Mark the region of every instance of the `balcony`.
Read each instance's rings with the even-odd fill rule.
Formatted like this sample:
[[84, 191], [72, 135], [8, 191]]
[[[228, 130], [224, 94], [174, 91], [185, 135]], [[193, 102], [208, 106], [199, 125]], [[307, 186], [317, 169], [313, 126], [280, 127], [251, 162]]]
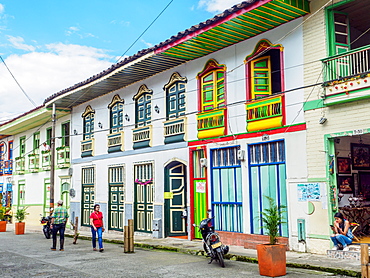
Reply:
[[81, 141], [81, 157], [86, 157], [95, 155], [94, 154], [94, 138], [89, 138], [91, 139], [88, 139]]
[[246, 108], [247, 120], [246, 118], [247, 126], [247, 131], [250, 132], [275, 128], [283, 126], [283, 95], [276, 96], [268, 97], [262, 99], [254, 100], [246, 104]]
[[70, 164], [70, 147], [68, 146], [61, 146], [56, 148], [57, 156], [57, 166], [59, 169], [68, 168], [69, 168]]
[[197, 114], [198, 139], [201, 139], [217, 137], [221, 136], [226, 135], [225, 115], [227, 110], [225, 108], [221, 109], [215, 109], [211, 111], [203, 112]]
[[370, 91], [364, 89], [370, 87], [370, 46], [366, 46], [345, 53], [340, 55], [336, 55], [322, 60], [325, 73], [325, 77], [323, 87], [325, 88], [324, 103], [328, 105], [357, 100], [361, 98], [365, 98], [370, 97]]
[[25, 158], [23, 157], [19, 157], [15, 158], [15, 160], [16, 168], [15, 169], [17, 174], [24, 174], [25, 172]]
[[181, 117], [183, 118], [178, 118], [170, 120], [164, 122], [164, 138], [165, 136], [164, 143], [166, 144], [185, 141], [187, 120], [185, 117]]
[[42, 163], [41, 161], [42, 167], [42, 169], [48, 171], [51, 169], [51, 154], [50, 150], [46, 151], [46, 150], [41, 152], [41, 157]]
[[151, 147], [152, 135], [152, 125], [148, 125], [148, 126], [141, 127], [133, 129], [133, 149], [145, 148], [146, 147]]
[[124, 143], [123, 145], [124, 139], [124, 132], [115, 132], [117, 133], [112, 133], [107, 135], [108, 147], [108, 153], [123, 151], [124, 151]]
[[29, 154], [28, 157], [28, 170], [33, 173], [35, 173], [39, 171], [39, 154]]

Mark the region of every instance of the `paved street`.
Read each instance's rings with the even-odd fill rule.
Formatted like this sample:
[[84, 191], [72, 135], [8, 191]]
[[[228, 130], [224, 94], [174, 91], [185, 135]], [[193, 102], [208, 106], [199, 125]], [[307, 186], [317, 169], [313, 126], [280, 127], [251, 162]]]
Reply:
[[[51, 241], [44, 238], [41, 234], [29, 233], [22, 235], [16, 236], [11, 232], [0, 233], [0, 277], [4, 278], [13, 277], [106, 277], [181, 277], [259, 277], [257, 264], [248, 263], [226, 260], [226, 267], [221, 269], [216, 262], [207, 265], [208, 259], [204, 257], [171, 252], [157, 251], [136, 248], [134, 254], [124, 254], [122, 245], [105, 243], [105, 253], [92, 252], [91, 243], [85, 240], [79, 240], [77, 245], [72, 245], [72, 238], [66, 238], [65, 252], [55, 251], [50, 251]], [[337, 276], [327, 273], [301, 269], [288, 268], [288, 273], [286, 277], [346, 277], [344, 276]]]

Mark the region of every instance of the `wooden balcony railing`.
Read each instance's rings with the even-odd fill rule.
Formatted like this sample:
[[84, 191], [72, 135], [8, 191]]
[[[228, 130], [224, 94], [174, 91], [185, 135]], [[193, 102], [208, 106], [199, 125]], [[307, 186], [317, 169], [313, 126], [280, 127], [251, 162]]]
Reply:
[[95, 139], [93, 138], [89, 138], [91, 139], [88, 139], [81, 141], [81, 157], [93, 156], [94, 154], [94, 143]]
[[185, 141], [186, 129], [186, 120], [188, 120], [184, 117], [180, 118], [178, 118], [170, 120], [164, 122], [164, 135], [165, 139], [164, 140], [165, 144], [177, 142]]
[[108, 151], [109, 153], [113, 152], [122, 151], [124, 150], [124, 143], [123, 145], [124, 139], [124, 132], [120, 131], [122, 132], [118, 132], [112, 133], [107, 135], [107, 141]]
[[25, 172], [25, 159], [22, 155], [22, 157], [19, 157], [15, 158], [15, 160], [16, 168], [15, 169], [17, 174], [24, 174]]
[[324, 77], [324, 81], [326, 82], [355, 76], [370, 72], [370, 45], [368, 45], [357, 49], [340, 54], [333, 56], [327, 58], [322, 60], [323, 65], [325, 74]]
[[152, 134], [152, 125], [148, 125], [148, 126], [141, 127], [133, 129], [133, 148], [136, 149], [140, 148], [149, 147], [151, 146]]
[[29, 154], [28, 157], [28, 169], [29, 171], [34, 173], [39, 171], [39, 154]]
[[215, 109], [211, 111], [203, 112], [197, 114], [197, 119], [198, 137], [199, 139], [203, 139], [208, 138], [217, 137], [225, 135], [226, 131], [225, 119], [226, 109], [227, 108], [224, 108], [220, 109]]
[[57, 156], [57, 167], [61, 169], [66, 168], [68, 168], [70, 165], [70, 147], [68, 146], [61, 146], [56, 148]]
[[283, 95], [276, 96], [268, 97], [261, 99], [251, 101], [246, 104], [246, 109], [247, 119], [246, 119], [248, 131], [255, 131], [262, 130], [279, 127], [283, 126]]
[[46, 151], [46, 150], [41, 152], [41, 159], [42, 169], [45, 170], [50, 170], [51, 168], [51, 154], [50, 150]]

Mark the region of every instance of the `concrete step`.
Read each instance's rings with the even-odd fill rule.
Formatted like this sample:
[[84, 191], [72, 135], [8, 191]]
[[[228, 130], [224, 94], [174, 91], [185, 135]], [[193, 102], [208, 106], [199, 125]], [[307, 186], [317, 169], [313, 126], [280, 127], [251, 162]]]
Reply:
[[360, 259], [360, 246], [358, 245], [350, 245], [349, 247], [349, 251], [337, 250], [327, 250], [327, 257], [332, 258], [338, 259], [355, 260], [359, 261]]

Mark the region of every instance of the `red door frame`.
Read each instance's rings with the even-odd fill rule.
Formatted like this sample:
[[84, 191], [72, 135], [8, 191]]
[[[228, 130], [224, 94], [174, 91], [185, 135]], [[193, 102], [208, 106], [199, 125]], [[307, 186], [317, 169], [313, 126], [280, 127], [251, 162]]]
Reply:
[[[189, 148], [189, 169], [190, 179], [189, 177], [190, 183], [190, 212], [191, 210], [190, 217], [190, 230], [191, 228], [190, 234], [190, 238], [191, 240], [195, 239], [194, 232], [195, 234], [195, 227], [192, 225], [194, 222], [194, 181], [200, 179], [205, 179], [206, 181], [206, 189], [205, 187], [206, 193], [206, 203], [208, 207], [208, 180], [207, 176], [208, 176], [207, 169], [205, 172], [205, 177], [199, 178], [194, 178], [194, 170], [193, 152], [202, 149], [204, 152], [204, 157], [207, 158], [207, 147], [205, 146], [197, 146], [199, 147], [195, 147]], [[198, 223], [194, 223], [198, 225], [200, 224]]]

